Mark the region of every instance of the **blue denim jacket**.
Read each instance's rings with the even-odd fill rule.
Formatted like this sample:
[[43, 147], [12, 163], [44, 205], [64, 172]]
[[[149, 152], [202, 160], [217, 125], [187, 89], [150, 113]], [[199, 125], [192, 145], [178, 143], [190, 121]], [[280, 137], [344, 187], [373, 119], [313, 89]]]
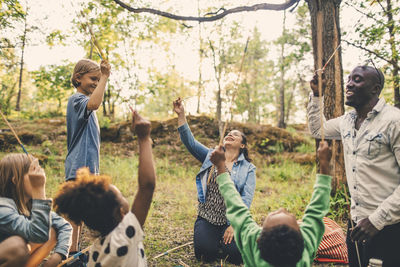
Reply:
[[[203, 203], [205, 202], [206, 191], [207, 187], [207, 181], [209, 170], [212, 165], [210, 159], [210, 155], [213, 150], [204, 146], [195, 139], [187, 123], [186, 123], [178, 128], [178, 130], [182, 141], [190, 153], [198, 160], [202, 163], [200, 170], [196, 177], [196, 183], [198, 194], [198, 200]], [[234, 163], [231, 173], [231, 178], [234, 183], [237, 190], [240, 194], [245, 205], [249, 208], [254, 195], [256, 179], [255, 174], [256, 167], [245, 159], [243, 154], [240, 154], [236, 163]]]
[[50, 227], [54, 228], [57, 234], [57, 243], [54, 251], [66, 257], [68, 256], [68, 251], [71, 244], [71, 238], [72, 228], [70, 224], [56, 213], [51, 211], [51, 200], [43, 200], [33, 199], [32, 202], [31, 216], [28, 218], [20, 214], [14, 201], [10, 198], [0, 197], [0, 242], [16, 234], [29, 242], [38, 243], [43, 243], [48, 241], [49, 237]]

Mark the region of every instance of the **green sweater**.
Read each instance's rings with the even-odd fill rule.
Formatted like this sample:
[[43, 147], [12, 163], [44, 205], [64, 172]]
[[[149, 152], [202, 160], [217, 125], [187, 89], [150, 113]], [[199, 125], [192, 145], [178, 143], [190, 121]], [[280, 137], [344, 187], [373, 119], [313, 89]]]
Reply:
[[[217, 176], [217, 181], [222, 195], [224, 198], [227, 210], [227, 217], [234, 229], [234, 235], [236, 244], [242, 256], [245, 266], [250, 267], [269, 267], [273, 266], [262, 259], [256, 242], [262, 230], [262, 229], [252, 218], [248, 208], [243, 203], [241, 198], [227, 172]], [[331, 177], [327, 175], [317, 174], [317, 178], [314, 187], [314, 191], [310, 202], [306, 210], [300, 227], [302, 235], [304, 239], [304, 250], [301, 260], [297, 263], [296, 267], [308, 267], [312, 265], [317, 250], [325, 230], [323, 220], [329, 209], [329, 202], [331, 187]]]

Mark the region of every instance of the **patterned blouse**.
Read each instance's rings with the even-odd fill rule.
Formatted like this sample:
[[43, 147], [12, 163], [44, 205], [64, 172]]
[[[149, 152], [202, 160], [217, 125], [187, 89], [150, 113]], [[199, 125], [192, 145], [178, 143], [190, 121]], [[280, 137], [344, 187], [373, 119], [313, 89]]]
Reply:
[[[226, 211], [226, 207], [222, 196], [219, 189], [218, 185], [216, 181], [216, 177], [218, 176], [217, 170], [215, 167], [211, 178], [209, 183], [207, 184], [206, 199], [204, 203], [199, 202], [198, 207], [198, 216], [202, 217], [212, 224], [217, 225], [223, 225], [227, 224]], [[226, 171], [230, 173], [226, 167]]]

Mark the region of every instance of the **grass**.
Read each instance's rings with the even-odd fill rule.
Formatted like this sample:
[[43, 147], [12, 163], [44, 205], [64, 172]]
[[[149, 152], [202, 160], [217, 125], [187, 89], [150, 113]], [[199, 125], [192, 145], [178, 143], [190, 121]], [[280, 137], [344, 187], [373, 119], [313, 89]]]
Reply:
[[[193, 240], [193, 227], [197, 211], [197, 195], [195, 183], [195, 176], [200, 167], [200, 163], [196, 162], [186, 150], [181, 147], [177, 150], [166, 145], [162, 145], [154, 148], [157, 177], [157, 186], [150, 212], [145, 225], [146, 238], [144, 242], [149, 266], [179, 266], [183, 263], [193, 267], [206, 266], [215, 266], [215, 264], [205, 264], [200, 263], [195, 260], [192, 244], [157, 259], [153, 259], [156, 255]], [[257, 167], [257, 183], [253, 202], [251, 208], [251, 212], [255, 220], [260, 224], [268, 213], [282, 207], [286, 208], [300, 219], [311, 196], [313, 186], [315, 179], [315, 166], [303, 165], [284, 160], [280, 163], [267, 165], [262, 158], [256, 158], [254, 163]], [[110, 143], [102, 143], [100, 168], [102, 173], [110, 175], [114, 183], [128, 199], [132, 203], [137, 186], [137, 171], [138, 161], [137, 148], [130, 144], [126, 145]], [[47, 193], [49, 197], [53, 197], [58, 187], [64, 180], [64, 161], [66, 153], [66, 147], [65, 142], [49, 142], [39, 146], [27, 146], [27, 150], [33, 154], [46, 155], [44, 167], [47, 175]], [[339, 194], [335, 199], [335, 206], [343, 207]], [[336, 212], [330, 216], [343, 216], [343, 214]], [[14, 151], [21, 151], [20, 147], [16, 146]], [[6, 152], [0, 152], [0, 158], [6, 154]], [[311, 150], [309, 146], [303, 150]], [[223, 266], [235, 266], [229, 264]], [[85, 243], [89, 241], [85, 238]]]

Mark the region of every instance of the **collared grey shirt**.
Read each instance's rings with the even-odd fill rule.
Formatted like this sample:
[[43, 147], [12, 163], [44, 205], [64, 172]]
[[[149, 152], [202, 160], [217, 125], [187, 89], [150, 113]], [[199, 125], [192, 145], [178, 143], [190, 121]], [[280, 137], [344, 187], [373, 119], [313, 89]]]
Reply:
[[[354, 128], [357, 115], [355, 110], [328, 121], [323, 116], [323, 130], [326, 139], [342, 140], [344, 152], [345, 168], [351, 199], [351, 217], [356, 222], [368, 217], [372, 224], [380, 231], [384, 226], [400, 222], [400, 125], [400, 110], [392, 106], [386, 104], [385, 100], [381, 98], [361, 125], [358, 131]], [[321, 124], [319, 99], [311, 95], [307, 109], [310, 133], [316, 138], [321, 138]]]

